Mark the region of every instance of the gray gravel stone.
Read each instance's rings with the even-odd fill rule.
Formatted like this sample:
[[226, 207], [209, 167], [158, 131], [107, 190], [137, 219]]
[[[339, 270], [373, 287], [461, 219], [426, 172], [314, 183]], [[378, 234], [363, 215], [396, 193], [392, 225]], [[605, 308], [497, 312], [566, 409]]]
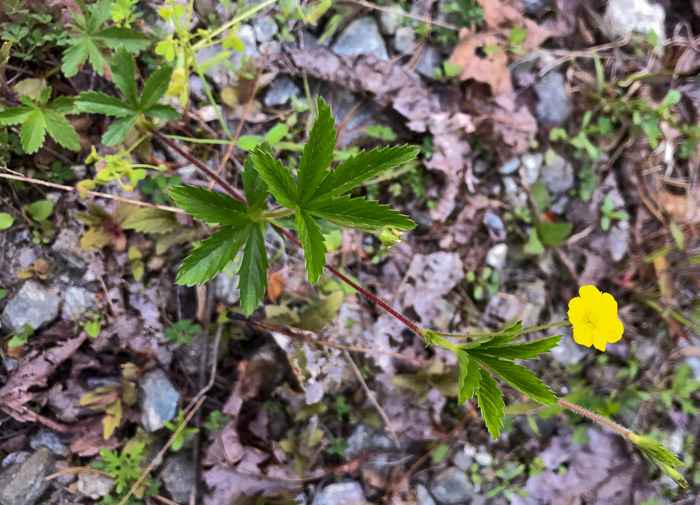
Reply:
[[626, 220], [616, 222], [616, 223], [611, 226], [608, 237], [611, 257], [616, 262], [621, 261], [626, 255], [628, 250], [629, 228], [629, 222]]
[[558, 126], [565, 125], [571, 113], [571, 101], [566, 89], [564, 76], [557, 72], [550, 72], [541, 78], [540, 82], [535, 85], [535, 91], [538, 97], [538, 103], [536, 107], [536, 116], [540, 123]]
[[0, 474], [0, 505], [32, 505], [36, 503], [49, 486], [49, 482], [44, 480], [46, 476], [54, 471], [54, 456], [50, 449], [42, 447], [24, 462], [15, 464]]
[[264, 100], [265, 107], [271, 107], [283, 105], [287, 103], [293, 95], [300, 95], [300, 89], [291, 78], [282, 75], [275, 78], [268, 88]]
[[323, 488], [315, 497], [313, 501], [313, 505], [362, 505], [366, 503], [362, 487], [358, 482], [352, 481], [346, 481], [344, 482], [331, 484]]
[[32, 449], [37, 450], [42, 447], [45, 447], [51, 450], [55, 455], [62, 456], [66, 456], [68, 453], [68, 447], [61, 442], [58, 434], [46, 428], [41, 428], [30, 440], [30, 445]]
[[418, 505], [435, 505], [435, 501], [430, 495], [426, 487], [422, 485], [418, 485], [416, 488], [416, 496], [418, 500]]
[[505, 231], [504, 223], [501, 218], [497, 215], [491, 212], [486, 212], [484, 216], [484, 220], [489, 227], [497, 234]]
[[551, 0], [523, 0], [523, 9], [525, 13], [529, 16], [536, 18], [540, 16], [545, 9], [551, 6]]
[[350, 459], [358, 456], [364, 452], [388, 449], [392, 447], [392, 443], [386, 436], [376, 432], [376, 430], [369, 428], [363, 424], [359, 424], [353, 433], [347, 440], [349, 447], [345, 452], [346, 457]]
[[57, 294], [30, 278], [19, 290], [6, 306], [1, 318], [2, 324], [7, 331], [17, 331], [29, 323], [36, 330], [54, 320], [58, 315], [59, 311], [60, 299]]
[[184, 503], [188, 502], [194, 482], [193, 462], [190, 455], [184, 453], [180, 453], [166, 460], [161, 476], [163, 482], [173, 501], [180, 503]]
[[234, 272], [232, 276], [227, 275], [225, 272], [219, 274], [216, 279], [216, 283], [215, 298], [218, 300], [230, 305], [237, 303], [239, 299], [240, 295], [238, 287], [238, 275]]
[[430, 491], [433, 497], [442, 505], [461, 505], [469, 502], [474, 495], [474, 487], [464, 472], [457, 468], [453, 467], [444, 470], [437, 474], [430, 485]]
[[388, 56], [385, 44], [374, 18], [366, 17], [359, 18], [350, 23], [340, 35], [332, 47], [333, 52], [339, 55], [348, 56], [363, 54], [372, 54], [381, 59], [387, 60]]
[[73, 286], [66, 289], [65, 294], [64, 304], [62, 312], [64, 317], [69, 319], [74, 318], [79, 318], [88, 311], [97, 309], [98, 303], [96, 295], [84, 288], [76, 286]]
[[502, 243], [494, 246], [487, 252], [486, 261], [487, 264], [492, 267], [501, 270], [505, 265], [508, 250], [507, 244]]
[[507, 161], [504, 165], [499, 168], [499, 173], [503, 175], [508, 175], [512, 174], [519, 168], [520, 164], [520, 159], [516, 158], [512, 158], [511, 160]]
[[57, 260], [70, 269], [75, 270], [83, 270], [89, 262], [89, 258], [88, 253], [80, 247], [80, 235], [75, 231], [68, 228], [62, 229], [52, 247], [52, 249], [58, 256]]
[[277, 23], [270, 17], [262, 17], [253, 21], [253, 27], [257, 41], [263, 43], [272, 40], [274, 36], [278, 33], [279, 29]]
[[521, 165], [523, 169], [526, 181], [531, 185], [535, 183], [539, 178], [541, 169], [544, 159], [544, 155], [541, 153], [525, 154], [521, 158]]
[[575, 182], [574, 175], [574, 170], [571, 164], [561, 157], [557, 155], [552, 163], [543, 167], [540, 179], [545, 185], [552, 195], [559, 195], [564, 193], [573, 187]]
[[105, 475], [89, 473], [80, 473], [78, 477], [77, 491], [93, 500], [97, 500], [108, 494], [112, 489], [114, 485], [114, 480]]
[[463, 449], [459, 449], [455, 451], [455, 452], [451, 460], [452, 464], [461, 470], [467, 472], [475, 460]]
[[618, 37], [624, 37], [628, 31], [647, 35], [654, 31], [658, 36], [660, 41], [665, 40], [665, 11], [662, 5], [655, 3], [651, 3], [647, 0], [609, 0], [602, 25], [613, 34]]
[[394, 47], [398, 52], [402, 53], [413, 54], [415, 45], [415, 34], [414, 30], [410, 27], [402, 26], [396, 30], [396, 33], [394, 37]]
[[385, 34], [391, 35], [395, 33], [399, 25], [401, 19], [399, 15], [393, 12], [380, 11], [379, 16], [379, 24], [381, 31]]
[[145, 430], [149, 432], [154, 432], [163, 427], [163, 422], [172, 420], [177, 410], [179, 399], [178, 393], [168, 379], [165, 373], [161, 369], [156, 369], [143, 375], [139, 381], [139, 401], [142, 412], [142, 423]]
[[559, 345], [552, 349], [552, 354], [556, 360], [566, 365], [581, 363], [587, 356], [593, 352], [589, 348], [576, 344], [572, 336], [571, 328], [566, 328], [558, 331], [558, 333], [552, 333], [552, 335], [564, 333]]
[[422, 75], [434, 79], [435, 71], [442, 66], [442, 56], [437, 48], [431, 45], [426, 45], [416, 67], [416, 72]]
[[[222, 64], [219, 64], [205, 70], [205, 75], [215, 83], [219, 89], [223, 89], [233, 77], [231, 72]], [[205, 47], [195, 52], [195, 56], [198, 64], [201, 65], [210, 60], [223, 51], [221, 43], [214, 46]], [[232, 58], [232, 60], [235, 56], [236, 52]]]

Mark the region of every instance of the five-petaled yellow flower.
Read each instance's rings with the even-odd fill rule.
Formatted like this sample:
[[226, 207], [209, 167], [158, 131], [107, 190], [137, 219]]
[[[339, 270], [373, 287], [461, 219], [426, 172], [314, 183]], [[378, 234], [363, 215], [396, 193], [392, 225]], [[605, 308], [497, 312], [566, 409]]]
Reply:
[[568, 318], [573, 327], [573, 337], [576, 343], [588, 347], [592, 346], [601, 351], [606, 351], [606, 343], [613, 343], [620, 340], [624, 330], [622, 322], [617, 318], [617, 302], [611, 294], [601, 292], [592, 285], [580, 286], [579, 297], [573, 298], [569, 303]]

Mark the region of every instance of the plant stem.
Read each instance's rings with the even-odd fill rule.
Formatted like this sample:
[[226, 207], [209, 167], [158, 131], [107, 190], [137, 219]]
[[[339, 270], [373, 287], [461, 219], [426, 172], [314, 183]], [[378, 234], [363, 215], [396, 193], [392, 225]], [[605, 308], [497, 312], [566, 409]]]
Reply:
[[472, 338], [491, 337], [503, 335], [510, 335], [517, 336], [542, 330], [547, 328], [572, 324], [568, 321], [560, 321], [562, 322], [551, 323], [535, 327], [517, 331], [518, 332], [499, 332], [475, 334], [454, 334], [438, 332], [435, 332], [437, 336], [452, 338]]
[[275, 209], [271, 210], [262, 214], [262, 218], [267, 219], [272, 219], [286, 216], [294, 213], [295, 211], [294, 209], [290, 209], [282, 207]]
[[613, 429], [626, 438], [629, 438], [634, 435], [631, 431], [606, 418], [592, 412], [588, 410], [573, 404], [561, 399], [558, 399], [558, 403], [563, 406], [581, 415], [589, 418]]
[[[261, 3], [241, 14], [212, 32], [210, 38], [212, 39], [226, 30], [232, 27], [236, 24], [248, 18], [260, 10], [264, 9], [264, 8], [277, 2], [279, 0], [266, 0]], [[206, 46], [207, 40], [202, 38], [199, 42], [192, 46], [195, 51]]]
[[[410, 329], [423, 338], [423, 330], [418, 326], [403, 315], [395, 310], [386, 303], [365, 289], [331, 266], [327, 264], [325, 266], [331, 273], [375, 303], [401, 322]], [[178, 147], [177, 145], [153, 128], [149, 128], [152, 134], [200, 169], [219, 184], [228, 194], [241, 201], [246, 203], [245, 199], [231, 186], [222, 178], [215, 173], [198, 160]], [[303, 250], [303, 247], [300, 241], [286, 230], [276, 225], [272, 225], [277, 232], [283, 235]]]

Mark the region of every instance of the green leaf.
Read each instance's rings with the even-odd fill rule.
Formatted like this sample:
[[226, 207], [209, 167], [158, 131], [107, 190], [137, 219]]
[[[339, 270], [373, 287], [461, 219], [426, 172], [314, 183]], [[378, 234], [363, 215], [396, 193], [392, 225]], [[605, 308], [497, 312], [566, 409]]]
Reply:
[[100, 50], [100, 49], [93, 39], [85, 39], [85, 46], [87, 49], [88, 54], [88, 58], [93, 68], [101, 75], [103, 75], [108, 62], [107, 60]]
[[569, 223], [557, 223], [545, 222], [537, 225], [537, 229], [539, 237], [544, 245], [551, 247], [555, 246], [563, 242], [569, 235], [573, 229], [573, 225]]
[[179, 269], [176, 279], [177, 284], [191, 286], [195, 284], [202, 284], [211, 279], [225, 268], [234, 258], [247, 239], [250, 231], [247, 227], [239, 231], [228, 227], [219, 230], [203, 241], [200, 246], [187, 257]]
[[556, 347], [562, 337], [560, 336], [554, 336], [530, 342], [524, 343], [505, 345], [490, 345], [490, 342], [469, 351], [475, 355], [483, 355], [511, 360], [518, 359], [524, 360], [531, 359], [537, 359], [539, 354], [550, 352], [552, 348]]
[[46, 131], [46, 124], [44, 115], [41, 109], [35, 109], [28, 114], [21, 127], [20, 132], [20, 138], [22, 147], [27, 154], [31, 154], [39, 150], [39, 149], [44, 143]]
[[150, 45], [150, 41], [142, 34], [137, 33], [129, 28], [116, 27], [110, 27], [95, 34], [95, 37], [100, 39], [111, 49], [116, 50], [122, 48], [130, 52], [135, 53], [144, 50]]
[[298, 229], [300, 241], [302, 244], [306, 261], [306, 269], [308, 273], [308, 279], [311, 284], [315, 284], [323, 272], [323, 268], [326, 262], [325, 255], [327, 251], [325, 245], [324, 238], [319, 226], [310, 214], [302, 210], [298, 210], [295, 215], [295, 219]]
[[15, 124], [23, 123], [27, 118], [27, 117], [33, 109], [29, 107], [25, 106], [21, 106], [17, 107], [13, 107], [0, 111], [0, 124], [10, 125]]
[[156, 103], [161, 98], [162, 98], [168, 88], [173, 71], [171, 67], [168, 66], [162, 67], [155, 71], [147, 80], [142, 91], [140, 100], [141, 110], [146, 111]]
[[14, 222], [14, 217], [8, 213], [4, 212], [0, 213], [0, 230], [5, 230], [10, 228]]
[[126, 138], [130, 129], [135, 125], [137, 118], [136, 114], [115, 120], [110, 126], [103, 136], [102, 141], [105, 146], [114, 146], [123, 142]]
[[395, 210], [390, 209], [388, 205], [381, 205], [375, 201], [362, 198], [352, 198], [348, 195], [336, 199], [315, 201], [305, 205], [303, 209], [315, 216], [347, 226], [355, 226], [367, 228], [381, 228], [385, 226], [390, 226], [402, 229], [411, 229], [415, 227], [415, 223]]
[[541, 242], [536, 229], [531, 229], [529, 237], [527, 242], [524, 246], [522, 251], [526, 254], [535, 255], [539, 255], [544, 253], [544, 247]]
[[281, 140], [289, 131], [289, 127], [284, 123], [279, 123], [269, 130], [265, 136], [264, 140], [272, 144], [273, 144]]
[[324, 179], [309, 201], [341, 195], [367, 180], [415, 158], [420, 150], [414, 146], [400, 146], [394, 147], [377, 148], [369, 152], [362, 151], [343, 162]]
[[133, 106], [115, 97], [107, 95], [101, 92], [87, 91], [79, 94], [75, 102], [76, 105], [80, 111], [84, 112], [109, 115], [119, 117], [123, 117], [135, 114]]
[[487, 373], [483, 373], [479, 386], [476, 391], [479, 406], [489, 432], [494, 439], [498, 438], [500, 434], [500, 430], [503, 426], [504, 411], [505, 405], [497, 382]]
[[481, 354], [476, 349], [469, 353], [473, 358], [496, 374], [515, 389], [542, 404], [549, 405], [556, 403], [557, 399], [551, 390], [547, 386], [534, 376], [534, 373], [523, 366], [510, 361], [503, 360]]
[[112, 73], [112, 80], [124, 95], [126, 99], [135, 109], [139, 110], [140, 103], [137, 95], [136, 80], [136, 65], [133, 57], [128, 51], [121, 49], [116, 52], [110, 66]]
[[175, 213], [155, 208], [143, 208], [130, 215], [121, 225], [121, 229], [131, 229], [139, 232], [161, 234], [167, 233], [179, 228], [180, 225], [175, 218]]
[[333, 160], [333, 154], [335, 146], [336, 131], [334, 127], [335, 121], [331, 114], [331, 107], [320, 97], [317, 97], [317, 114], [301, 157], [298, 173], [298, 185], [301, 202], [309, 202], [320, 184], [328, 174], [327, 170]]
[[31, 217], [33, 219], [40, 222], [46, 220], [50, 216], [53, 211], [54, 205], [52, 201], [48, 200], [38, 200], [26, 207], [26, 211]]
[[81, 146], [80, 141], [80, 136], [74, 128], [64, 116], [50, 109], [45, 109], [44, 112], [46, 123], [46, 127], [48, 131], [57, 142], [62, 146], [73, 151], [80, 151]]
[[245, 315], [250, 316], [258, 307], [264, 295], [267, 284], [267, 274], [268, 264], [267, 253], [264, 240], [265, 232], [267, 228], [267, 224], [254, 224], [251, 228], [244, 250], [240, 268], [238, 273], [240, 278], [239, 286], [241, 306]]
[[271, 192], [280, 205], [290, 208], [294, 208], [299, 200], [299, 194], [294, 180], [289, 172], [282, 164], [279, 160], [275, 161], [274, 157], [269, 153], [258, 148], [253, 151], [249, 155], [253, 162], [254, 167], [267, 184]]
[[201, 188], [192, 186], [178, 186], [170, 189], [170, 195], [176, 203], [195, 218], [210, 223], [217, 223], [224, 226], [243, 226], [249, 222], [246, 205], [232, 197]]
[[267, 208], [266, 201], [269, 192], [267, 185], [260, 175], [255, 169], [254, 164], [251, 158], [247, 157], [244, 163], [244, 170], [242, 175], [243, 185], [247, 202], [250, 207]]
[[[75, 76], [78, 72], [78, 67], [86, 61], [88, 57], [88, 50], [87, 46], [84, 42], [84, 38], [76, 40], [72, 39], [67, 42], [72, 46], [63, 52], [62, 61], [62, 70], [65, 76], [69, 78]], [[95, 69], [102, 75], [102, 70]]]
[[148, 109], [144, 111], [145, 114], [164, 120], [175, 120], [180, 118], [181, 114], [174, 108], [168, 105], [162, 104], [155, 104]]
[[459, 363], [459, 403], [464, 403], [472, 397], [481, 380], [482, 373], [480, 368], [476, 362], [470, 359], [469, 355], [465, 352], [459, 352], [457, 355]]

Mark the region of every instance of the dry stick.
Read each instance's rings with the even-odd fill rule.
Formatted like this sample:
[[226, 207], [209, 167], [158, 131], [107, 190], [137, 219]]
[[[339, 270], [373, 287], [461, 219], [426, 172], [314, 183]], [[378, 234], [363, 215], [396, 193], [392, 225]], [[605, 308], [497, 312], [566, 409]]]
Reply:
[[[384, 309], [410, 329], [422, 337], [422, 329], [377, 297], [351, 280], [346, 276], [330, 265], [326, 264], [325, 268], [348, 285], [352, 287], [369, 299]], [[153, 135], [180, 154], [210, 177], [214, 179], [229, 195], [245, 203], [244, 198], [222, 178], [211, 170], [198, 160], [183, 150], [169, 139], [154, 129], [150, 129]], [[303, 249], [302, 243], [287, 231], [277, 226], [273, 225], [274, 229], [286, 237], [301, 249]]]
[[398, 450], [402, 449], [394, 428], [389, 418], [378, 402], [373, 392], [369, 388], [360, 371], [350, 355], [347, 351], [343, 351], [352, 369], [363, 388], [369, 399], [385, 423], [385, 426], [389, 431], [395, 446]]
[[[230, 158], [234, 148], [239, 138], [241, 132], [254, 100], [259, 84], [268, 56], [270, 44], [268, 44], [262, 59], [260, 65], [251, 94], [250, 98], [247, 102], [237, 128], [225, 154], [218, 167], [215, 174], [220, 175], [225, 165]], [[207, 189], [211, 191], [214, 185], [215, 181], [212, 180]]]
[[187, 214], [184, 210], [179, 208], [149, 203], [133, 199], [102, 193], [96, 191], [81, 189], [75, 187], [53, 183], [46, 181], [39, 180], [23, 176], [16, 176], [8, 174], [4, 174], [0, 173], [0, 178], [16, 180], [63, 190], [68, 191], [72, 191], [80, 193], [118, 201], [144, 207], [155, 208], [171, 212], [182, 214]]
[[194, 405], [186, 416], [184, 422], [178, 426], [174, 433], [143, 472], [139, 478], [131, 487], [125, 496], [121, 500], [118, 505], [125, 505], [131, 496], [141, 484], [154, 467], [159, 464], [161, 459], [170, 447], [176, 438], [186, 426], [190, 420], [202, 405], [206, 397], [201, 397], [195, 406]]
[[429, 365], [431, 361], [412, 357], [401, 354], [388, 351], [378, 350], [353, 346], [349, 346], [311, 338], [289, 328], [272, 325], [248, 318], [247, 322], [265, 329], [283, 334], [292, 338], [315, 345], [339, 349], [343, 350], [368, 354], [380, 354], [389, 356], [395, 358], [413, 362], [421, 367]]

